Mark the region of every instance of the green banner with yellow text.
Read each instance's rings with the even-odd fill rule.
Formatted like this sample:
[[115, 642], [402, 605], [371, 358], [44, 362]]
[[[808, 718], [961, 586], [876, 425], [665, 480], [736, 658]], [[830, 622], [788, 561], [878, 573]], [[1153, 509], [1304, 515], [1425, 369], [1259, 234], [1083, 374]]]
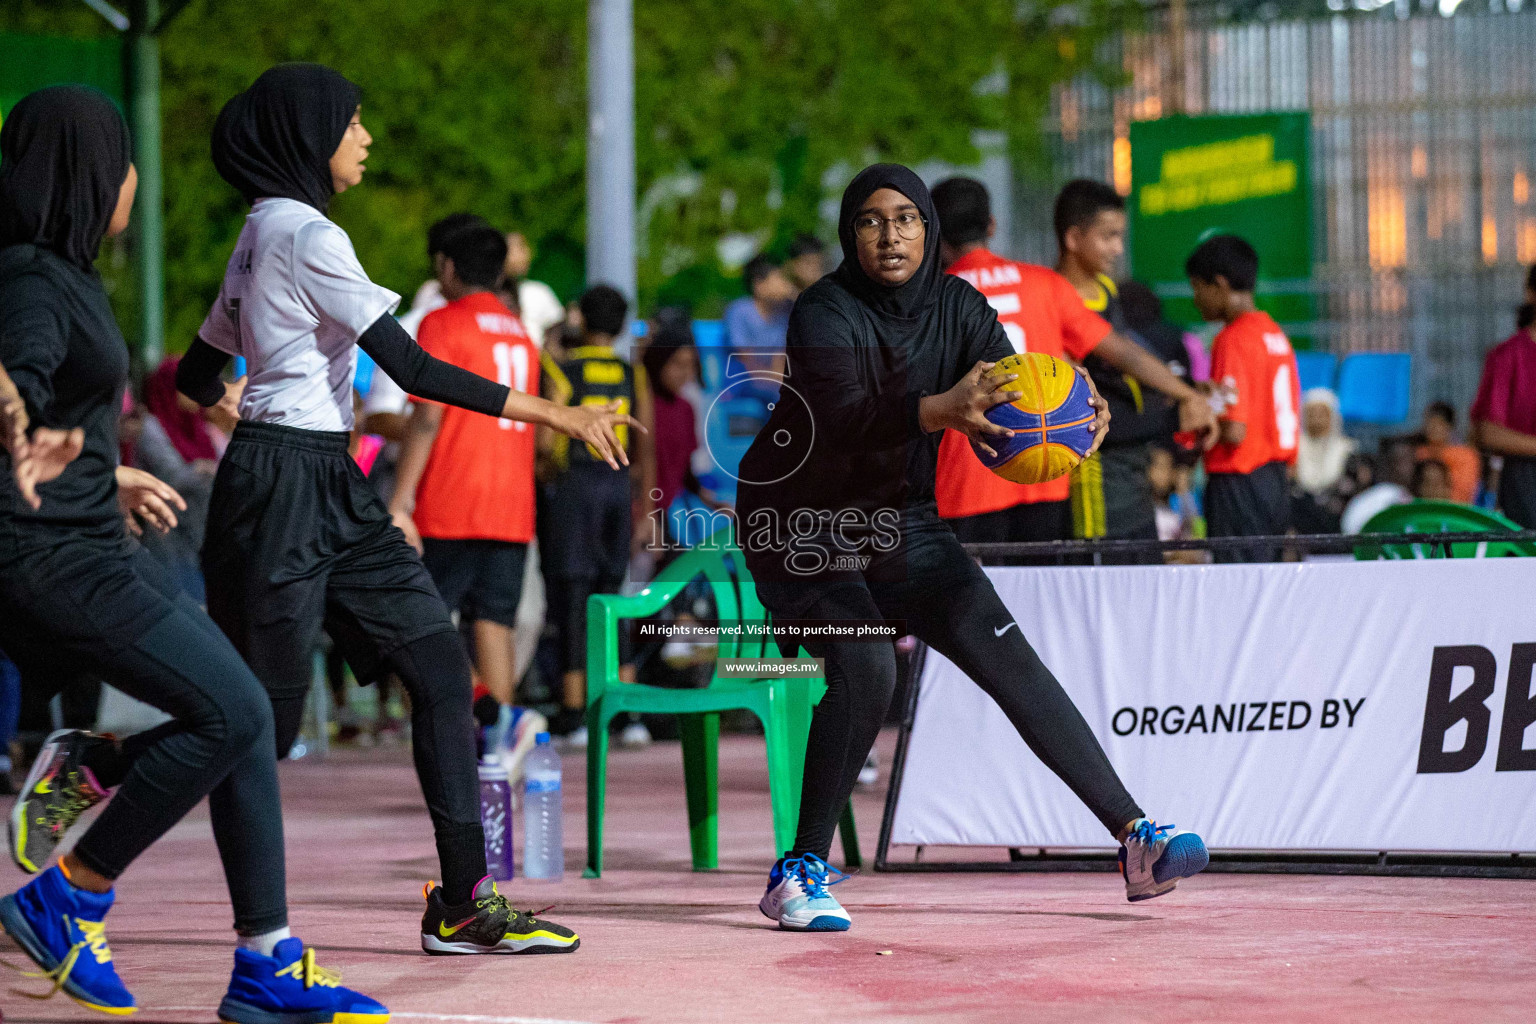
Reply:
[[1153, 287], [1163, 297], [1169, 318], [1188, 324], [1197, 321], [1182, 265], [1191, 251], [1207, 236], [1228, 233], [1244, 236], [1260, 254], [1258, 303], [1283, 323], [1302, 324], [1313, 319], [1309, 282], [1312, 270], [1309, 149], [1311, 120], [1305, 111], [1246, 115], [1180, 116], [1134, 123], [1130, 127], [1132, 194], [1129, 201], [1132, 275]]

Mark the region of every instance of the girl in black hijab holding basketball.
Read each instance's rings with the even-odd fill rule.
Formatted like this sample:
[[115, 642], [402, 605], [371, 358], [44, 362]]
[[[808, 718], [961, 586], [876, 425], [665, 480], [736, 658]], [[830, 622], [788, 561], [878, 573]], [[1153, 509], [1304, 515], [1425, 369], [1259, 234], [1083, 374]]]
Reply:
[[[801, 294], [791, 316], [787, 348], [788, 374], [777, 405], [741, 463], [738, 508], [742, 546], [763, 602], [777, 620], [904, 620], [910, 632], [960, 667], [997, 702], [1035, 754], [1059, 775], [1118, 840], [1130, 900], [1159, 896], [1204, 867], [1208, 856], [1198, 835], [1152, 824], [1128, 794], [1083, 718], [1024, 637], [989, 581], [935, 512], [934, 479], [940, 436], [949, 427], [979, 444], [1006, 432], [984, 418], [989, 407], [1021, 397], [1006, 388], [1014, 375], [988, 376], [996, 361], [1015, 352], [983, 295], [939, 264], [939, 222], [925, 184], [905, 166], [881, 163], [862, 171], [845, 191], [838, 219], [843, 265]], [[760, 910], [788, 930], [847, 930], [850, 917], [828, 890], [831, 869], [825, 864], [836, 824], [883, 721], [897, 677], [890, 644], [805, 640], [809, 655], [825, 659], [828, 691], [815, 709], [807, 751], [797, 840], [772, 869]], [[1099, 439], [1107, 427], [1107, 408], [1095, 393]]]
[[342, 1014], [352, 1024], [384, 1024], [386, 1008], [337, 984], [335, 974], [313, 966], [313, 953], [288, 934], [282, 830], [270, 708], [262, 687], [215, 625], [126, 533], [125, 512], [174, 525], [175, 492], [148, 475], [117, 468], [117, 421], [130, 358], [93, 265], [102, 238], [126, 229], [136, 184], [126, 123], [108, 98], [86, 87], [60, 86], [30, 94], [10, 110], [0, 133], [0, 357], [25, 408], [8, 404], [6, 422], [32, 425], [31, 439], [6, 436], [14, 473], [0, 475], [0, 644], [32, 679], [67, 666], [90, 672], [171, 716], [168, 724], [132, 739], [129, 758], [108, 743], [82, 744], [50, 736], [11, 817], [12, 853], [24, 870], [39, 871], [66, 823], [105, 795], [98, 773], [117, 772], [118, 794], [68, 853], [31, 883], [0, 900], [0, 924], [59, 990], [92, 1010], [130, 1014], [136, 1004], [116, 972], [103, 927], [116, 880], [131, 862], [208, 795], [239, 934], [231, 984], [218, 1015], [231, 1024], [323, 1024]]

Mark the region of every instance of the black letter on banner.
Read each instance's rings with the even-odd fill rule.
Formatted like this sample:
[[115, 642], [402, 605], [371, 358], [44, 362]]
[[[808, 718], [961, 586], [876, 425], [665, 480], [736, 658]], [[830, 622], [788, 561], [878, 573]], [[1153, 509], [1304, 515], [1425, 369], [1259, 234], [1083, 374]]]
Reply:
[[1348, 698], [1344, 698], [1344, 704], [1345, 710], [1348, 716], [1347, 727], [1352, 728], [1355, 716], [1363, 706], [1365, 698], [1362, 698], [1352, 706]]
[[[1463, 772], [1474, 766], [1485, 752], [1491, 717], [1485, 702], [1492, 694], [1495, 686], [1496, 660], [1491, 652], [1479, 645], [1435, 647], [1428, 686], [1417, 772], [1421, 774]], [[1461, 749], [1447, 752], [1443, 750], [1446, 733], [1459, 721], [1467, 721], [1467, 737]], [[1471, 667], [1474, 673], [1473, 684], [1453, 700], [1450, 695], [1455, 667]]]
[[1496, 767], [1496, 771], [1536, 771], [1536, 750], [1522, 747], [1526, 728], [1536, 719], [1536, 697], [1531, 694], [1533, 671], [1536, 666], [1536, 643], [1515, 643], [1512, 650]]
[[1272, 703], [1267, 728], [1270, 731], [1278, 731], [1284, 727], [1282, 721], [1285, 714], [1286, 706], [1285, 702], [1276, 701]]
[[1197, 706], [1185, 729], [1186, 734], [1193, 731], [1198, 726], [1203, 733], [1208, 732], [1206, 717], [1203, 704]]
[[[1303, 728], [1309, 723], [1312, 711], [1309, 703], [1304, 701], [1292, 701], [1287, 721], [1287, 728], [1293, 730]], [[1295, 712], [1299, 706], [1305, 713], [1301, 723], [1295, 722]]]
[[[1136, 730], [1138, 719], [1138, 714], [1136, 709], [1131, 707], [1125, 707], [1116, 711], [1112, 719], [1112, 728], [1116, 735], [1124, 736], [1129, 735]], [[1132, 717], [1129, 727], [1123, 731], [1119, 728], [1118, 723], [1120, 716], [1125, 713], [1129, 713]]]
[[[1182, 731], [1184, 724], [1184, 709], [1178, 705], [1173, 705], [1164, 710], [1161, 717], [1161, 723], [1162, 731], [1166, 734], [1177, 734]], [[1178, 712], [1178, 720], [1170, 729], [1169, 722], [1169, 715], [1174, 712]]]
[[1323, 704], [1323, 708], [1320, 718], [1320, 728], [1332, 728], [1337, 725], [1340, 717], [1340, 702], [1335, 699], [1326, 699]]
[[1149, 734], [1156, 735], [1156, 725], [1158, 717], [1158, 709], [1153, 706], [1147, 706], [1143, 708], [1142, 715], [1140, 735], [1145, 735]]
[[1247, 707], [1257, 709], [1251, 719], [1249, 720], [1247, 728], [1241, 731], [1264, 731], [1261, 721], [1264, 709], [1268, 702], [1249, 702]]
[[1213, 706], [1213, 716], [1211, 728], [1212, 733], [1225, 722], [1227, 732], [1233, 732], [1233, 723], [1242, 705], [1227, 706], [1218, 704]]

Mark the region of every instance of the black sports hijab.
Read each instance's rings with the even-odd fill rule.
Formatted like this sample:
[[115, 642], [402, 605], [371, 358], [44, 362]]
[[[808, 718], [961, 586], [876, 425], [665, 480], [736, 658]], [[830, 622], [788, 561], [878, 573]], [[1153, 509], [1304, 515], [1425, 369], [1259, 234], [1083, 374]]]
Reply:
[[93, 88], [69, 85], [46, 88], [23, 97], [6, 116], [0, 132], [0, 246], [29, 243], [52, 252], [89, 274], [110, 221], [131, 163], [129, 132], [121, 114], [109, 98]]
[[[927, 187], [916, 173], [901, 164], [875, 164], [860, 172], [846, 188], [841, 205], [838, 232], [844, 258], [835, 275], [848, 290], [876, 311], [890, 317], [906, 319], [915, 317], [938, 298], [943, 270], [939, 257], [940, 230], [938, 216]], [[912, 201], [926, 222], [922, 264], [907, 282], [893, 289], [867, 277], [859, 261], [852, 220], [874, 193], [883, 188], [894, 189]]]
[[324, 213], [334, 192], [328, 163], [341, 142], [361, 100], [358, 87], [336, 71], [318, 64], [293, 63], [277, 65], [262, 74], [248, 89], [229, 100], [219, 114], [212, 136], [212, 155], [217, 172], [251, 203], [261, 198], [289, 198], [308, 204]]

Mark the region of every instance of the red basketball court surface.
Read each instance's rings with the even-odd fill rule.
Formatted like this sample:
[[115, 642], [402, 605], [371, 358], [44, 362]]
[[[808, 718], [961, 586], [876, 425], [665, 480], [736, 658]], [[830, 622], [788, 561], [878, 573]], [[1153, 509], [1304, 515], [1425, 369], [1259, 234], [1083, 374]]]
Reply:
[[[343, 751], [283, 767], [292, 924], [354, 986], [388, 1004], [401, 1024], [480, 1024], [694, 1022], [1039, 1021], [1445, 1022], [1532, 1021], [1536, 1013], [1536, 881], [1239, 875], [1202, 875], [1157, 902], [1127, 904], [1117, 876], [1107, 874], [943, 875], [861, 874], [834, 890], [854, 916], [851, 933], [819, 936], [779, 933], [756, 910], [772, 848], [761, 739], [729, 736], [721, 745], [721, 870], [690, 872], [680, 751], [672, 742], [611, 756], [607, 870], [602, 880], [584, 880], [583, 758], [565, 760], [567, 874], [561, 883], [514, 882], [505, 888], [520, 906], [542, 908], [583, 935], [582, 949], [570, 956], [427, 958], [417, 948], [421, 884], [436, 871], [429, 824], [405, 750]], [[119, 969], [143, 1008], [135, 1021], [170, 1024], [211, 1021], [228, 977], [231, 942], [226, 897], [206, 816], [201, 810], [148, 853], [123, 879], [108, 930]], [[9, 990], [20, 978], [4, 971], [0, 1001], [7, 1024], [105, 1019], [62, 998], [35, 1004]], [[873, 856], [884, 792], [882, 785], [855, 798], [865, 858]]]

